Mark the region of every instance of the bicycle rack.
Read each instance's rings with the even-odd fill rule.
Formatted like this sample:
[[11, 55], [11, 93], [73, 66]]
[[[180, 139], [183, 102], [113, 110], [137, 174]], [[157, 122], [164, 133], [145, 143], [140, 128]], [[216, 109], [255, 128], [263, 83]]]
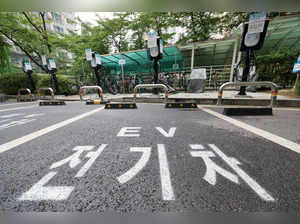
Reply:
[[88, 99], [86, 100], [86, 104], [104, 104], [108, 103], [104, 101], [103, 95], [103, 91], [101, 87], [99, 86], [83, 86], [81, 87], [80, 88], [79, 94], [80, 96], [80, 100], [83, 101], [84, 101], [83, 97], [84, 93], [84, 90], [87, 89], [97, 89], [100, 96], [100, 100], [94, 100]]
[[52, 88], [48, 87], [43, 87], [39, 88], [37, 93], [38, 97], [39, 100], [43, 100], [41, 98], [41, 91], [46, 91], [44, 92], [49, 91], [50, 93], [50, 99], [47, 99], [39, 102], [40, 107], [41, 106], [52, 105], [65, 105], [65, 102], [62, 100], [55, 100], [54, 97], [54, 92]]
[[272, 115], [272, 108], [277, 106], [277, 101], [278, 87], [275, 83], [271, 82], [264, 81], [262, 82], [229, 82], [225, 83], [219, 88], [218, 92], [218, 96], [217, 105], [220, 106], [222, 105], [222, 101], [223, 91], [226, 87], [233, 86], [233, 87], [246, 86], [264, 86], [271, 87], [272, 91], [271, 92], [271, 96], [270, 103], [269, 107], [261, 108], [255, 108], [251, 107], [243, 108], [224, 108], [224, 112], [225, 114], [236, 115]]
[[[30, 89], [26, 88], [22, 88], [18, 90], [17, 100], [18, 102], [23, 101], [32, 101], [34, 100]], [[24, 93], [24, 91], [28, 93], [26, 94], [21, 94], [23, 91]]]

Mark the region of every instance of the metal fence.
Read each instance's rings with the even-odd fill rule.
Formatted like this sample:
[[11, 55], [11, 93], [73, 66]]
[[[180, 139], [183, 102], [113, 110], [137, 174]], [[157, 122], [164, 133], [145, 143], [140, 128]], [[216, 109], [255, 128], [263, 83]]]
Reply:
[[[204, 88], [209, 89], [216, 89], [216, 90], [223, 84], [230, 81], [230, 77], [231, 65], [213, 65], [211, 66], [206, 66], [194, 67], [194, 69], [196, 69], [205, 68], [207, 77], [205, 85], [206, 87]], [[189, 67], [184, 69], [187, 74], [189, 74], [191, 73], [191, 68]], [[216, 74], [216, 81], [213, 75], [214, 71]]]

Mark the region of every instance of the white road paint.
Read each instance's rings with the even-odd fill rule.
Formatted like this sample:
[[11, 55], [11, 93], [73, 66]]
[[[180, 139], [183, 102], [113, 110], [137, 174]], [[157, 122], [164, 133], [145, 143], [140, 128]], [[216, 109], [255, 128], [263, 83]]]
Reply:
[[32, 105], [34, 106], [20, 107], [12, 108], [0, 110], [0, 112], [12, 111], [16, 110], [27, 109], [37, 107], [37, 105]]
[[57, 129], [61, 128], [74, 122], [89, 116], [98, 112], [104, 109], [104, 107], [102, 107], [85, 113], [74, 117], [69, 119], [50, 126], [46, 128], [40, 130], [24, 136], [20, 138], [13, 140], [4, 144], [0, 145], [0, 153], [2, 153], [32, 140], [39, 137], [51, 132]]
[[26, 192], [21, 195], [22, 196], [17, 199], [22, 201], [27, 200], [32, 201], [53, 200], [66, 200], [74, 189], [74, 187], [68, 186], [51, 186], [45, 187], [45, 185], [58, 173], [56, 172], [50, 172], [46, 175], [39, 181], [35, 184]]
[[98, 149], [96, 152], [90, 152], [85, 156], [88, 158], [90, 158], [85, 164], [78, 172], [75, 177], [83, 177], [87, 171], [88, 171], [93, 164], [100, 155], [107, 145], [106, 144], [102, 144]]
[[72, 154], [72, 155], [66, 158], [54, 163], [50, 166], [50, 169], [54, 169], [64, 165], [68, 163], [70, 168], [74, 168], [82, 162], [80, 158], [80, 157], [83, 152], [92, 150], [95, 147], [93, 146], [76, 146], [76, 147], [72, 150], [76, 152]]
[[16, 113], [14, 114], [4, 115], [0, 116], [0, 118], [10, 118], [18, 116], [20, 116], [25, 115], [23, 113], [21, 114]]
[[235, 159], [227, 156], [215, 145], [213, 144], [209, 144], [210, 148], [226, 162], [238, 175], [242, 179], [249, 185], [251, 189], [257, 193], [262, 200], [274, 202], [276, 200], [262, 187], [253, 179], [245, 172], [239, 167], [240, 163]]
[[0, 120], [0, 123], [4, 123], [5, 122], [13, 120], [11, 119], [6, 119], [4, 120]]
[[32, 114], [24, 116], [24, 118], [29, 118], [41, 116], [45, 115], [42, 113], [38, 113], [40, 114]]
[[150, 158], [151, 152], [151, 147], [131, 147], [130, 150], [132, 152], [141, 152], [143, 153], [140, 159], [135, 165], [134, 167], [133, 167], [125, 173], [117, 178], [117, 179], [121, 185], [129, 181], [130, 180], [140, 172], [146, 165]]
[[121, 129], [117, 135], [117, 137], [138, 137], [140, 136], [139, 132], [141, 128], [142, 127], [125, 127], [121, 128]]
[[170, 128], [168, 132], [166, 132], [163, 128], [159, 127], [156, 127], [157, 130], [165, 137], [169, 138], [174, 137], [175, 131], [176, 131], [176, 127], [174, 127]]
[[164, 144], [158, 144], [158, 154], [160, 170], [161, 183], [162, 191], [162, 196], [163, 200], [175, 200], [175, 198], [172, 186], [169, 168], [168, 163], [167, 156]]
[[190, 144], [190, 147], [194, 150], [204, 150], [205, 148], [203, 145], [199, 144]]
[[20, 125], [23, 125], [34, 121], [37, 119], [20, 119], [22, 120], [12, 121], [11, 122], [1, 125], [0, 126], [0, 130], [6, 129], [12, 127]]
[[0, 104], [0, 107], [3, 106], [1, 107], [6, 106], [17, 105], [30, 104], [28, 105], [32, 104], [36, 104], [36, 102], [24, 102], [22, 103], [8, 103]]
[[205, 180], [210, 184], [215, 186], [217, 178], [216, 172], [217, 173], [221, 175], [225, 178], [237, 184], [239, 184], [238, 176], [226, 170], [219, 166], [213, 161], [209, 158], [214, 157], [215, 157], [215, 154], [211, 151], [191, 151], [190, 153], [192, 157], [201, 157], [203, 160], [206, 166], [206, 172], [204, 177], [202, 178]]
[[300, 145], [292, 141], [291, 141], [279, 136], [266, 131], [247, 124], [243, 122], [234, 119], [209, 109], [198, 106], [201, 110], [221, 119], [226, 121], [234, 125], [253, 133], [266, 139], [280, 145], [293, 151], [297, 153], [300, 153]]

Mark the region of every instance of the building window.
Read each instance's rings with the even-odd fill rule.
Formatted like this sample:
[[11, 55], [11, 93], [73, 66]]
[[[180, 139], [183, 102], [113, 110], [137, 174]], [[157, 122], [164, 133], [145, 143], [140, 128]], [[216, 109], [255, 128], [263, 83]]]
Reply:
[[61, 24], [62, 24], [62, 18], [60, 14], [52, 12], [51, 14], [53, 19], [57, 22]]
[[55, 32], [60, 33], [64, 33], [64, 29], [58, 26], [54, 26], [55, 30]]

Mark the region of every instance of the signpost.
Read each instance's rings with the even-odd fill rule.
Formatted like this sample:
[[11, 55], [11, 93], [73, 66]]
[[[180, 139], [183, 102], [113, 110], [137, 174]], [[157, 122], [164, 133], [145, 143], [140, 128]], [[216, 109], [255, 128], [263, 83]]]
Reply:
[[262, 13], [258, 13], [250, 15], [248, 29], [248, 34], [252, 34], [259, 33], [263, 32], [264, 28], [264, 26], [266, 18], [266, 12], [260, 12]]
[[[264, 40], [268, 25], [268, 20], [266, 20], [266, 12], [260, 12], [262, 13], [257, 13], [250, 15], [248, 24], [244, 24], [244, 29], [242, 37], [241, 51], [245, 51], [245, 60], [243, 73], [241, 82], [247, 82], [249, 74], [251, 62], [252, 59], [254, 54], [253, 55], [254, 50], [259, 50], [263, 45]], [[238, 95], [242, 96], [246, 95], [246, 86], [241, 86]]]
[[46, 56], [44, 55], [41, 56], [42, 60], [42, 64], [45, 66], [47, 66], [47, 63]]
[[296, 89], [297, 82], [299, 81], [300, 71], [300, 54], [299, 56], [296, 63], [295, 62], [293, 70], [292, 72], [297, 74], [297, 75], [294, 87], [292, 88], [295, 89]]
[[[126, 60], [121, 58], [120, 60], [119, 61], [119, 65], [121, 66], [122, 78], [122, 92], [125, 93], [125, 89], [124, 74], [124, 67], [122, 67], [126, 64]], [[121, 53], [120, 56], [121, 57]]]
[[86, 49], [85, 52], [86, 56], [86, 60], [88, 61], [92, 61], [92, 50], [90, 49]]

